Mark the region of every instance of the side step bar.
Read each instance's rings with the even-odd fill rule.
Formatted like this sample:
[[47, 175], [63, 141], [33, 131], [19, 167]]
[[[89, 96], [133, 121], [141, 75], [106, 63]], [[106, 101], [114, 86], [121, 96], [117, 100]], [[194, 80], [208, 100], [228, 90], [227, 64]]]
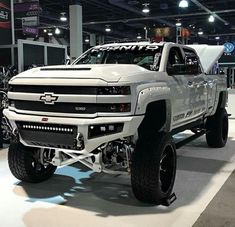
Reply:
[[194, 140], [200, 137], [205, 134], [206, 134], [207, 131], [206, 130], [202, 130], [202, 131], [195, 134], [183, 140], [178, 142], [177, 144], [176, 142], [176, 149], [178, 149], [188, 143], [189, 143]]

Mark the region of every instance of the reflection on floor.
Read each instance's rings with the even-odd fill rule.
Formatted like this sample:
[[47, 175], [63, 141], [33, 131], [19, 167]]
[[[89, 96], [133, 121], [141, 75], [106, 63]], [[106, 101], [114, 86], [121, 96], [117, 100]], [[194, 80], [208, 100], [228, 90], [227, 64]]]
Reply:
[[[174, 190], [178, 199], [170, 207], [154, 206], [140, 203], [134, 198], [131, 189], [129, 176], [111, 176], [104, 174], [96, 174], [80, 165], [76, 164], [72, 166], [65, 167], [58, 169], [54, 177], [47, 181], [39, 184], [28, 184], [17, 181], [10, 173], [7, 164], [7, 149], [0, 151], [0, 177], [1, 181], [0, 194], [0, 208], [1, 226], [6, 227], [18, 227], [25, 226], [29, 227], [56, 226], [64, 226], [68, 227], [79, 226], [103, 226], [121, 227], [130, 226], [192, 226], [196, 221], [200, 215], [223, 185], [235, 168], [235, 121], [231, 121], [230, 136], [227, 147], [220, 149], [211, 149], [207, 147], [204, 137], [199, 138], [188, 145], [178, 150], [178, 171]], [[223, 213], [221, 210], [221, 217], [223, 218]]]

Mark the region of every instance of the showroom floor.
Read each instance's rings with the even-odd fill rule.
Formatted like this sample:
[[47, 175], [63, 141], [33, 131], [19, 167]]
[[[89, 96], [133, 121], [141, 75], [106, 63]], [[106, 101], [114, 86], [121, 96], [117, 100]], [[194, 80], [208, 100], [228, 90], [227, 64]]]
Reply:
[[184, 147], [178, 151], [178, 169], [175, 187], [175, 192], [178, 198], [170, 207], [144, 205], [134, 199], [128, 177], [116, 176], [110, 176], [102, 174], [98, 175], [77, 165], [58, 169], [54, 177], [46, 182], [38, 184], [27, 184], [18, 181], [10, 174], [7, 163], [7, 149], [0, 150], [0, 176], [1, 180], [0, 195], [0, 226], [7, 227], [19, 227], [23, 226], [32, 227], [55, 227], [102, 226], [122, 227], [129, 226], [168, 226], [177, 226], [181, 227], [193, 225], [197, 227], [202, 226], [235, 226], [235, 199], [234, 195], [235, 189], [235, 176], [230, 176], [235, 168], [235, 120], [231, 120], [229, 140], [227, 146], [222, 149], [211, 149], [207, 147], [204, 136], [189, 145]]

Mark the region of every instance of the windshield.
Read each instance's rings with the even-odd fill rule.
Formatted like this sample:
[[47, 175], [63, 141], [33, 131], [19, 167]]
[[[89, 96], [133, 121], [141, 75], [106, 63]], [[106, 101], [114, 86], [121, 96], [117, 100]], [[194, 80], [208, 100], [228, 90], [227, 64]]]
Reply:
[[115, 46], [101, 47], [97, 47], [93, 48], [84, 54], [72, 64], [133, 64], [138, 65], [145, 68], [149, 70], [159, 70], [160, 61], [161, 57], [162, 47], [150, 45], [148, 46]]

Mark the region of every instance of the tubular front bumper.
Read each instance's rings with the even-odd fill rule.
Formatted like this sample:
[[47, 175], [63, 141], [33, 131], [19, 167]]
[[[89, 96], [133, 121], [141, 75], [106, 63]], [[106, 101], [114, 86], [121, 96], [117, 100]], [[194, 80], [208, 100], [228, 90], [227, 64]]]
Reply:
[[[103, 144], [111, 141], [130, 136], [135, 135], [136, 132], [140, 124], [144, 117], [145, 116], [139, 116], [117, 117], [99, 117], [91, 119], [87, 118], [77, 118], [57, 117], [39, 116], [24, 114], [20, 114], [15, 112], [8, 109], [4, 109], [3, 113], [7, 118], [12, 126], [13, 130], [17, 128], [16, 122], [28, 122], [37, 123], [56, 124], [60, 124], [75, 126], [77, 127], [77, 132], [82, 134], [84, 138], [84, 142], [85, 148], [82, 150], [71, 150], [71, 152], [82, 154], [86, 154], [91, 152]], [[109, 135], [106, 135], [90, 139], [88, 137], [88, 128], [90, 125], [109, 124], [113, 124], [116, 123], [122, 123], [124, 124], [122, 132], [117, 133]], [[26, 143], [20, 136], [20, 140], [24, 145], [28, 146], [32, 146]], [[45, 122], [45, 118], [48, 120]], [[41, 147], [39, 146], [33, 146], [35, 147]], [[64, 149], [59, 149], [62, 150]]]

